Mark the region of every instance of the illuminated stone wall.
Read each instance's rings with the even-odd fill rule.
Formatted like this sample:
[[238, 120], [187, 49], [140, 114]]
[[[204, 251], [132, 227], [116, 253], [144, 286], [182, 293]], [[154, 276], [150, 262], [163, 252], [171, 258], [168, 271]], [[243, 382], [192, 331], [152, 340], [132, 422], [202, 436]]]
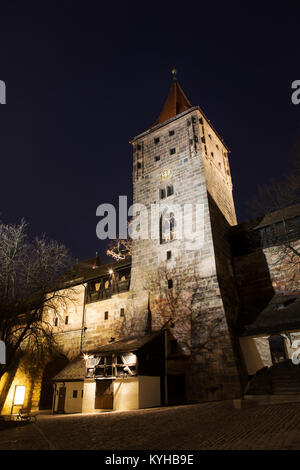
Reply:
[[[234, 280], [220, 284], [222, 275], [226, 277], [231, 269], [230, 260], [230, 248], [222, 235], [218, 237], [218, 231], [224, 234], [230, 225], [236, 223], [236, 219], [232, 197], [232, 188], [226, 149], [220, 139], [199, 111], [195, 109], [179, 116], [137, 137], [132, 143], [134, 150], [133, 177], [134, 187], [134, 203], [141, 203], [149, 209], [151, 204], [202, 204], [204, 208], [204, 244], [198, 238], [192, 246], [181, 240], [175, 240], [161, 244], [159, 238], [159, 227], [157, 226], [157, 239], [138, 240], [133, 243], [131, 287], [134, 299], [139, 299], [146, 283], [147, 272], [155, 273], [159, 266], [167, 266], [171, 277], [178, 277], [186, 285], [190, 285], [194, 294], [190, 319], [186, 319], [190, 326], [175, 323], [172, 334], [177, 340], [182, 351], [189, 342], [191, 355], [186, 369], [188, 400], [210, 400], [240, 396], [240, 384], [236, 356], [233, 350], [233, 340], [228, 328], [227, 315], [230, 320], [236, 317], [235, 309], [230, 309], [230, 290]], [[160, 200], [160, 190], [167, 185], [174, 185], [174, 194], [166, 199]], [[161, 326], [166, 321], [151, 307], [154, 329]], [[173, 254], [168, 262], [166, 254], [170, 249]], [[228, 311], [225, 315], [224, 301]]]

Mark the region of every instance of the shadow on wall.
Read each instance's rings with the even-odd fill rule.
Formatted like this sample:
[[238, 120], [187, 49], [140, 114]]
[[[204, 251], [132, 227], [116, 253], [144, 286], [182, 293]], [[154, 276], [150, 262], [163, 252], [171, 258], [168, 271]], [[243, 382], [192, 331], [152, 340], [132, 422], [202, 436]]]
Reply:
[[53, 384], [52, 380], [54, 376], [60, 372], [69, 362], [66, 356], [62, 355], [59, 355], [51, 361], [47, 363], [44, 370], [42, 378], [41, 392], [39, 405], [39, 409], [43, 410], [52, 408], [53, 388]]

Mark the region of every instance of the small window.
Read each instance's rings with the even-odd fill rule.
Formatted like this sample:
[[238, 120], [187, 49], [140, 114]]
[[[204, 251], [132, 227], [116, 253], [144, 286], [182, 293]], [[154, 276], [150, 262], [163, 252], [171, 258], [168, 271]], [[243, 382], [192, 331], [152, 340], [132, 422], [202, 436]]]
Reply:
[[195, 136], [194, 139], [195, 142], [198, 142], [198, 136]]
[[137, 148], [138, 151], [141, 150], [141, 145], [139, 144], [138, 143]]
[[166, 191], [164, 188], [160, 190], [160, 199], [164, 199], [166, 196]]
[[168, 279], [168, 289], [171, 289], [173, 286], [173, 280], [172, 279]]
[[142, 166], [141, 162], [138, 162], [137, 164], [137, 168], [140, 169], [142, 168]]
[[185, 164], [188, 160], [188, 158], [185, 158], [183, 161]]
[[174, 130], [170, 130], [169, 132], [169, 136], [173, 136], [175, 133], [175, 131]]
[[203, 120], [202, 116], [199, 120], [199, 123], [202, 124], [203, 124]]
[[108, 317], [109, 313], [107, 310], [104, 314], [104, 320], [108, 320]]
[[211, 152], [211, 157], [214, 158], [214, 154], [215, 153]]
[[192, 122], [195, 123], [197, 122], [197, 120], [196, 116], [192, 116]]
[[55, 317], [54, 320], [54, 326], [58, 326], [58, 317]]
[[77, 398], [78, 394], [78, 391], [77, 390], [73, 390], [73, 398]]
[[170, 249], [168, 252], [167, 250], [167, 257], [166, 255], [168, 261], [169, 259], [170, 261], [172, 254], [171, 250]]
[[121, 308], [120, 311], [120, 317], [124, 317], [125, 312], [124, 308]]
[[176, 153], [176, 148], [172, 148], [171, 150], [170, 148], [170, 155], [172, 155]]
[[208, 135], [211, 141], [212, 137], [209, 133]]
[[160, 138], [158, 137], [157, 136], [154, 140], [154, 143], [157, 144], [160, 142]]
[[216, 147], [219, 151], [219, 148], [218, 144], [216, 144]]
[[174, 194], [174, 190], [173, 186], [168, 186], [167, 189], [167, 196], [170, 196]]
[[69, 320], [69, 316], [66, 316], [65, 319], [65, 325], [68, 325]]
[[160, 156], [155, 156], [155, 161], [160, 161]]

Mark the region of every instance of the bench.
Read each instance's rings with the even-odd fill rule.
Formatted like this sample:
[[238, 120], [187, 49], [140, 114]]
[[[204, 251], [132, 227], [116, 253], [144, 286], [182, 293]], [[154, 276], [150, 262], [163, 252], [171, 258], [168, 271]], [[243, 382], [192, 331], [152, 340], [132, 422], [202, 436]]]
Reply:
[[17, 422], [18, 421], [27, 422], [35, 422], [36, 420], [36, 414], [30, 412], [30, 410], [26, 408], [21, 408], [18, 413], [16, 417]]

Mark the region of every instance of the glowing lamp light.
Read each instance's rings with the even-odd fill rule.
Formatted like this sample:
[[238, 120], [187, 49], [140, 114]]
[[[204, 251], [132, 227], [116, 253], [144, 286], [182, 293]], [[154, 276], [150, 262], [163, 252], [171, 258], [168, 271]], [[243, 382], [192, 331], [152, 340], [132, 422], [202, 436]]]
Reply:
[[14, 405], [22, 405], [24, 404], [26, 387], [24, 386], [16, 386], [15, 391], [14, 401]]
[[113, 270], [111, 269], [109, 269], [109, 274], [112, 275], [113, 274]]
[[89, 355], [85, 354], [84, 355], [84, 359], [87, 360], [89, 359]]

